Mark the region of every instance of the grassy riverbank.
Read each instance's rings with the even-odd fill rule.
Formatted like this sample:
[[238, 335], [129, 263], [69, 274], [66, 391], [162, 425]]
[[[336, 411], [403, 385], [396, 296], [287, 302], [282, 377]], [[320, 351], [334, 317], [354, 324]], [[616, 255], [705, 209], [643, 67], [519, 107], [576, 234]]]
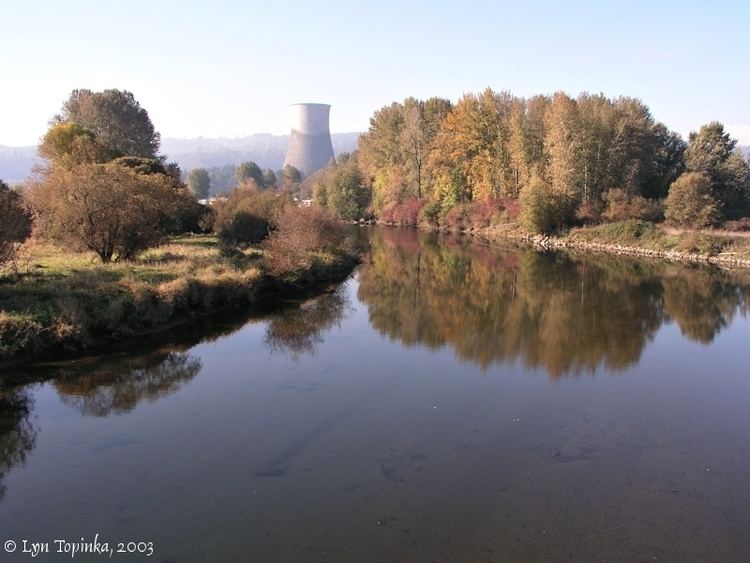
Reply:
[[631, 220], [590, 227], [575, 228], [558, 237], [531, 237], [532, 242], [539, 246], [580, 249], [618, 254], [638, 255], [658, 257], [674, 261], [705, 262], [725, 266], [744, 268], [750, 268], [750, 238], [744, 233], [714, 230], [693, 230], [677, 229], [642, 221]]
[[700, 262], [735, 268], [750, 269], [750, 232], [742, 232], [722, 230], [688, 230], [637, 220], [630, 220], [585, 227], [573, 228], [557, 235], [534, 235], [524, 231], [515, 221], [478, 229], [459, 229], [443, 228], [437, 229], [448, 232], [462, 232], [492, 240], [516, 240], [543, 249], [553, 248], [636, 256], [645, 256], [680, 262]]
[[289, 293], [316, 283], [344, 277], [357, 262], [354, 253], [346, 250], [309, 253], [296, 269], [282, 274], [271, 274], [268, 265], [268, 250], [252, 247], [242, 250], [221, 246], [215, 236], [176, 237], [163, 245], [144, 252], [135, 261], [109, 264], [97, 263], [93, 254], [72, 253], [46, 243], [32, 242], [24, 250], [17, 263], [17, 273], [4, 272], [0, 279], [0, 362], [21, 358], [32, 358], [78, 352], [95, 346], [162, 329], [193, 316], [206, 314], [229, 307], [250, 305], [272, 294]]

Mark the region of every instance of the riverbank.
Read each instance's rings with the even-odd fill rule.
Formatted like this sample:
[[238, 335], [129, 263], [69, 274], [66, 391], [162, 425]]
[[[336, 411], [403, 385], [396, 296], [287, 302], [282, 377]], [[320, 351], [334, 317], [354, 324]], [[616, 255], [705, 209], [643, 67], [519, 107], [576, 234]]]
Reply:
[[256, 247], [241, 249], [223, 247], [213, 235], [176, 238], [161, 246], [147, 251], [132, 262], [101, 264], [94, 261], [93, 255], [71, 253], [46, 243], [33, 243], [27, 246], [17, 263], [17, 273], [0, 277], [0, 367], [13, 361], [73, 355], [92, 348], [163, 330], [194, 318], [232, 307], [251, 306], [273, 299], [292, 296], [317, 284], [346, 278], [358, 261], [354, 251], [316, 252], [294, 274], [272, 275], [264, 266], [265, 251]]
[[[522, 230], [516, 223], [509, 223], [477, 229], [465, 230], [460, 232], [492, 241], [512, 240], [543, 250], [557, 249], [654, 258], [675, 262], [709, 264], [726, 268], [750, 269], [750, 233], [715, 230], [692, 231], [636, 220], [630, 220], [587, 227], [574, 228], [560, 235], [535, 235]], [[446, 227], [434, 228], [429, 229], [445, 232], [456, 232]]]
[[675, 262], [700, 263], [733, 268], [750, 268], [750, 239], [739, 233], [731, 233], [720, 231], [691, 231], [674, 229], [642, 221], [627, 221], [590, 227], [572, 229], [562, 236], [525, 235], [526, 240], [537, 248], [546, 249], [551, 248], [600, 252], [612, 254], [657, 258]]

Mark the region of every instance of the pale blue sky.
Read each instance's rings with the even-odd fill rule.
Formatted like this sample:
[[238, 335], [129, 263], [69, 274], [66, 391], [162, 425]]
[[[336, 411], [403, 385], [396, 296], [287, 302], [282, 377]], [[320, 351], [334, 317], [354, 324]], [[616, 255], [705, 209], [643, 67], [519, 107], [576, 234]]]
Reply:
[[750, 2], [728, 1], [529, 2], [355, 1], [346, 2], [118, 1], [69, 1], [0, 0], [0, 145], [35, 144], [72, 88], [132, 90], [164, 137], [235, 136], [261, 132], [287, 133], [289, 103], [309, 101], [332, 103], [331, 128], [334, 132], [365, 130], [373, 110], [410, 95], [425, 97], [436, 95], [457, 99], [462, 93], [490, 87], [523, 95], [563, 90], [573, 94], [585, 91], [641, 97], [656, 117], [684, 135], [709, 120], [720, 120], [745, 144], [750, 144]]

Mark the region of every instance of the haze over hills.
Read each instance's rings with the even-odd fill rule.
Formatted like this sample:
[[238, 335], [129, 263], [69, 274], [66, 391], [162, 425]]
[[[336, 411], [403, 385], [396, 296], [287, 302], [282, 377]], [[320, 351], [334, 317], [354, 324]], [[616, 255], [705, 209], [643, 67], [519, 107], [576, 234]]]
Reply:
[[[163, 138], [161, 144], [161, 153], [167, 155], [169, 161], [176, 161], [184, 172], [199, 167], [213, 167], [231, 164], [235, 165], [247, 161], [254, 161], [262, 168], [281, 169], [289, 138], [287, 135], [255, 134], [250, 136], [237, 138], [197, 138], [193, 139]], [[42, 162], [37, 154], [35, 146], [17, 147], [0, 146], [0, 179], [10, 183], [23, 182], [31, 172], [33, 166]], [[335, 154], [355, 151], [359, 132], [331, 134]]]
[[[263, 168], [281, 169], [289, 137], [288, 135], [255, 134], [250, 136], [237, 138], [196, 138], [192, 139], [164, 138], [161, 144], [161, 152], [167, 155], [169, 161], [177, 161], [184, 172], [200, 167], [215, 167], [230, 164], [235, 165], [250, 159]], [[35, 164], [41, 163], [34, 146], [12, 147], [0, 145], [0, 179], [10, 183], [22, 182], [27, 178]], [[335, 154], [355, 151], [357, 146], [358, 132], [332, 133], [332, 141]], [[750, 146], [743, 146], [742, 150], [746, 156], [750, 158]]]

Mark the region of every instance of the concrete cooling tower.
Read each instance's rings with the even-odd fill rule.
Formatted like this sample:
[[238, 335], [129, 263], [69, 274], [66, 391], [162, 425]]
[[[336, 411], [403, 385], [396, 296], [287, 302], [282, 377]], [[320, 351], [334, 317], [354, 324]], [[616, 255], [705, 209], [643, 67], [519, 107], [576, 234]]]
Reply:
[[303, 175], [308, 175], [325, 166], [334, 156], [329, 126], [330, 105], [312, 103], [290, 105], [291, 113], [292, 127], [284, 165], [292, 165], [301, 171]]

